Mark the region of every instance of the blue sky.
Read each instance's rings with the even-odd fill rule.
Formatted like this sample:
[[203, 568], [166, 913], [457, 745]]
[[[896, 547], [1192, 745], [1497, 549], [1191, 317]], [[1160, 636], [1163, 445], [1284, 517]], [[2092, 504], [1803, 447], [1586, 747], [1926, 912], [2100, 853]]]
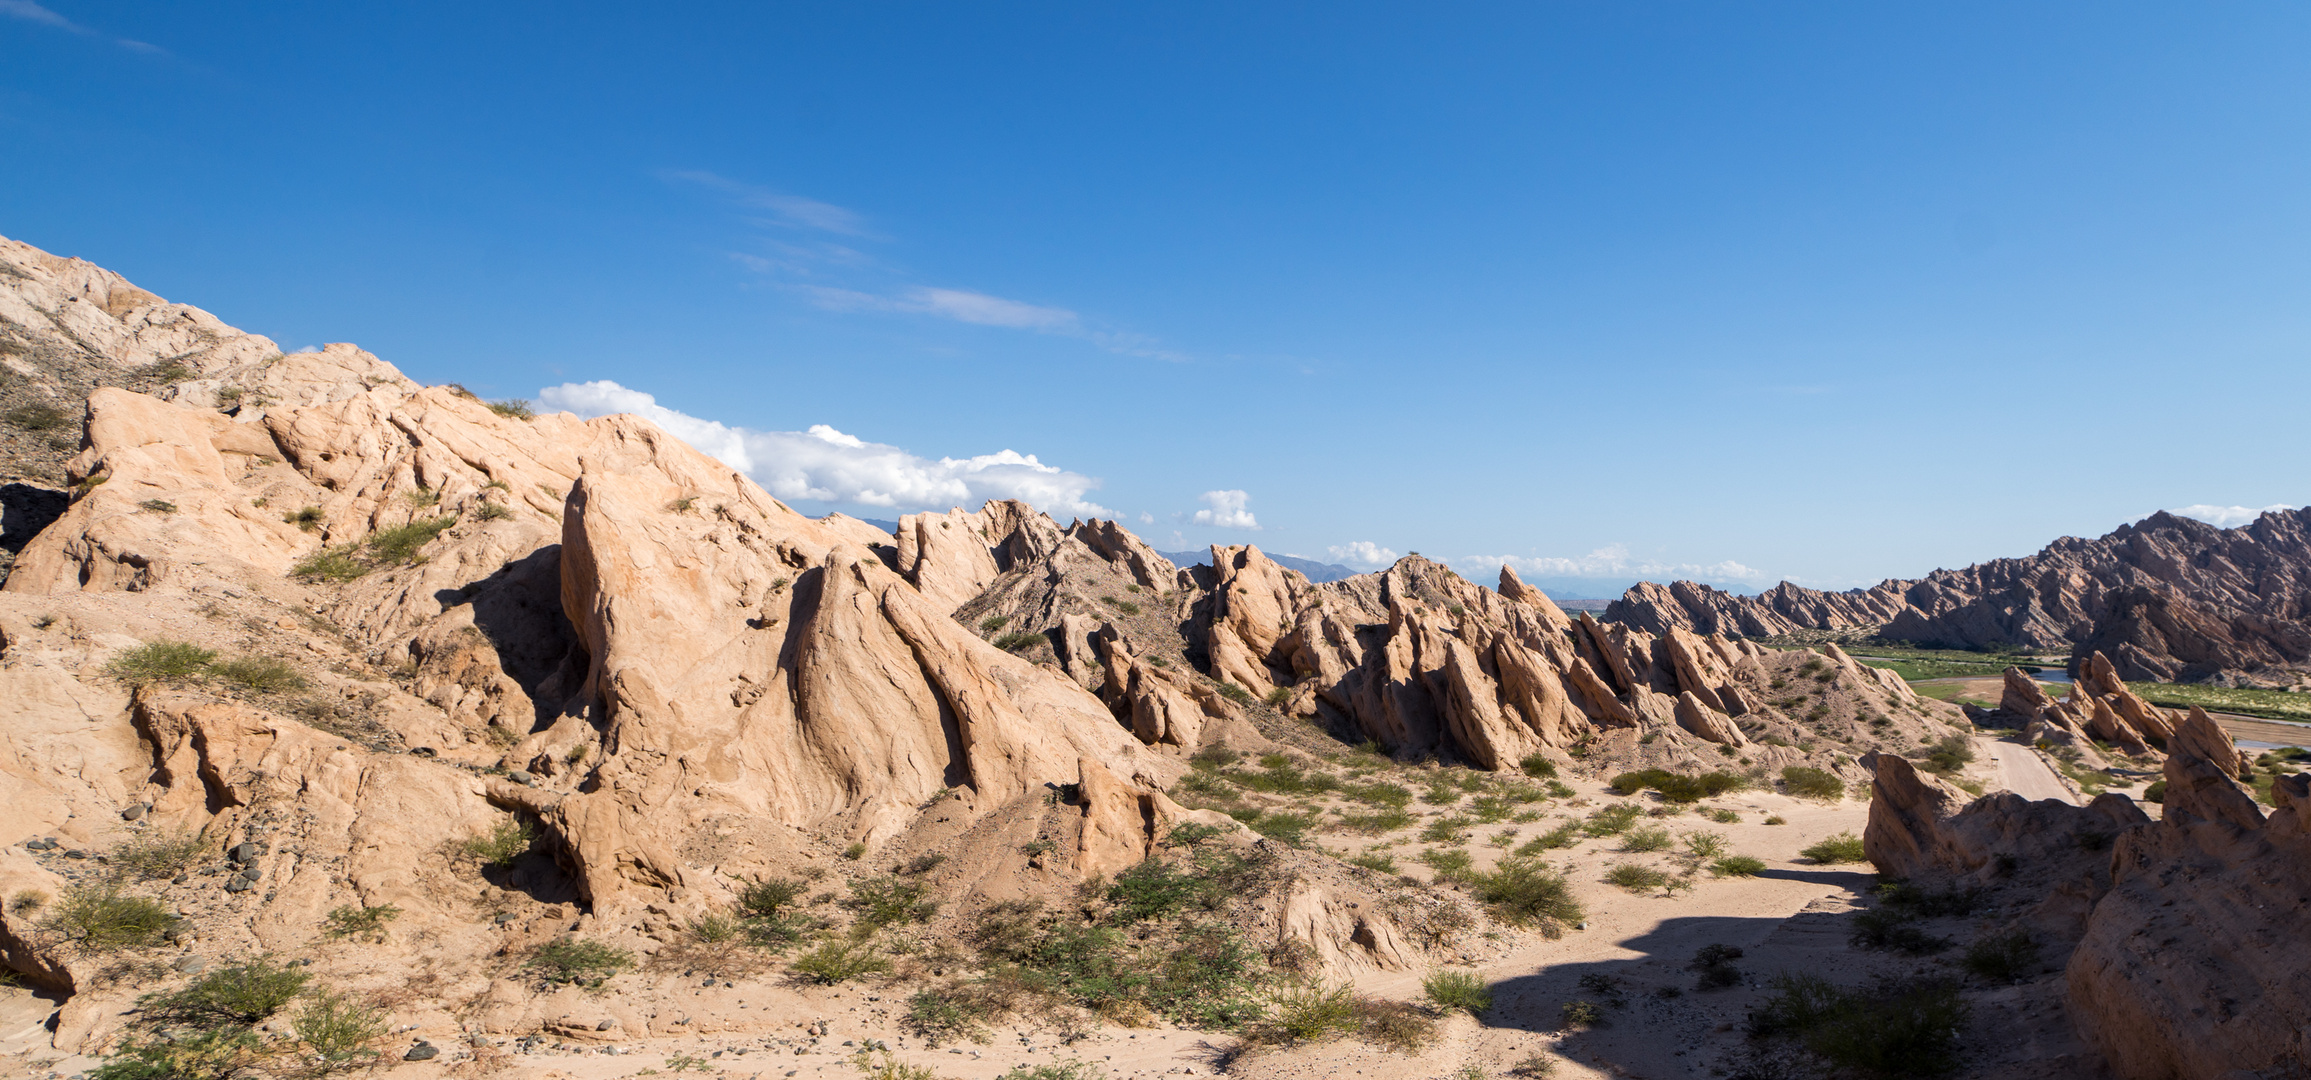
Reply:
[[1474, 573], [1505, 556], [1564, 591], [1610, 591], [1635, 575], [1844, 586], [2035, 550], [2058, 535], [2094, 535], [2157, 508], [2303, 503], [2311, 316], [2311, 9], [2285, 5], [1102, 4], [998, 5], [201, 5], [0, 0], [0, 233], [97, 262], [291, 347], [352, 340], [422, 379], [585, 408], [649, 407], [807, 509], [874, 516], [1016, 492], [1066, 515], [1111, 511], [1165, 549], [1233, 541], [1339, 562], [1420, 550]]

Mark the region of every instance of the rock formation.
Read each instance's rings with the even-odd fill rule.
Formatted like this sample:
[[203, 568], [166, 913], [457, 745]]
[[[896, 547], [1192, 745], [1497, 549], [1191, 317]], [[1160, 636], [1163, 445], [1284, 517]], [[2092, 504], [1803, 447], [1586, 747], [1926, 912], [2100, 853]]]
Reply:
[[2092, 540], [2065, 537], [2026, 559], [2003, 559], [1843, 593], [1825, 593], [1784, 583], [1750, 598], [1689, 582], [1637, 586], [1607, 610], [1606, 618], [1657, 634], [1674, 627], [1704, 632], [1770, 636], [1802, 630], [1863, 630], [1896, 640], [1958, 648], [1998, 646], [2070, 653], [2081, 660], [2099, 650], [2123, 678], [2252, 685], [2294, 686], [2311, 672], [2311, 560], [2311, 510], [2269, 511], [2250, 524], [2228, 530], [2161, 512]]
[[2105, 794], [2084, 808], [2001, 793], [1973, 800], [1891, 756], [1865, 758], [1875, 774], [1865, 848], [1880, 873], [1922, 886], [1997, 884], [2025, 895], [2019, 926], [2056, 949], [2063, 975], [2043, 992], [2059, 993], [2066, 1014], [2111, 1073], [2127, 1080], [2229, 1080], [2234, 1077], [2285, 1075], [2311, 1058], [2311, 976], [2300, 961], [2299, 930], [2311, 907], [2311, 842], [2302, 817], [2311, 810], [2311, 777], [2291, 774], [2273, 785], [2277, 809], [2268, 816], [2236, 781], [2241, 755], [2202, 713], [2184, 721], [2167, 749], [2164, 816], [2154, 823], [2122, 795]]

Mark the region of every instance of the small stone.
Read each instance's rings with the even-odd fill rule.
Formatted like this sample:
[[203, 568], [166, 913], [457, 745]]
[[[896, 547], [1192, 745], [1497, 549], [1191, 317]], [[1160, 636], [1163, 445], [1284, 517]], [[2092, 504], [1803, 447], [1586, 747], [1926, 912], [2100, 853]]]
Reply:
[[65, 852], [65, 857], [72, 859], [84, 860], [90, 857], [90, 853], [82, 849], [70, 849]]
[[500, 912], [493, 918], [493, 922], [497, 925], [502, 926], [515, 921], [518, 917], [514, 912]]
[[535, 786], [536, 780], [535, 776], [526, 770], [513, 770], [508, 773], [508, 779], [513, 782], [527, 786]]
[[207, 965], [205, 960], [200, 957], [188, 955], [182, 958], [173, 965], [176, 971], [187, 974], [196, 974], [204, 970]]
[[431, 1060], [439, 1055], [439, 1049], [426, 1042], [420, 1041], [406, 1052], [402, 1059], [406, 1061], [420, 1061]]
[[263, 854], [263, 846], [255, 842], [244, 842], [229, 849], [228, 858], [237, 863], [248, 863]]
[[598, 1031], [608, 1031], [618, 1027], [618, 1021], [613, 1018], [606, 1018], [598, 1022], [596, 1029]]
[[254, 882], [261, 879], [263, 872], [256, 866], [252, 864], [240, 871], [239, 876], [247, 881]]
[[253, 888], [253, 883], [247, 879], [239, 876], [235, 876], [227, 880], [224, 886], [225, 891], [232, 893], [247, 892]]
[[121, 811], [121, 815], [124, 820], [133, 822], [141, 819], [146, 813], [148, 808], [144, 803], [133, 804]]

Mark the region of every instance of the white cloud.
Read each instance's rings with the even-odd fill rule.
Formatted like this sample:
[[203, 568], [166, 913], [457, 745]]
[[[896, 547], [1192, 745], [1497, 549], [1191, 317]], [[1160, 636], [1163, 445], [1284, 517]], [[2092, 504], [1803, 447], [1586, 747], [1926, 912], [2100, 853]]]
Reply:
[[[100, 36], [97, 31], [74, 22], [32, 0], [0, 0], [0, 15], [39, 24], [85, 36]], [[129, 50], [151, 54], [165, 54], [166, 50], [145, 42], [123, 38], [114, 38], [114, 43]]]
[[1474, 555], [1451, 560], [1453, 565], [1488, 566], [1508, 565], [1525, 577], [1590, 578], [1637, 578], [1660, 581], [1677, 579], [1761, 583], [1768, 575], [1731, 559], [1711, 564], [1671, 563], [1633, 558], [1624, 544], [1612, 544], [1580, 557], [1532, 557], [1509, 555]]
[[1358, 541], [1345, 545], [1328, 547], [1329, 554], [1335, 561], [1357, 566], [1380, 566], [1392, 564], [1400, 557], [1396, 551], [1367, 541]]
[[2293, 510], [2299, 508], [2285, 504], [2275, 504], [2261, 508], [2197, 504], [2170, 510], [2173, 514], [2206, 522], [2225, 529], [2233, 528], [2250, 523], [2266, 512]]
[[61, 29], [83, 33], [87, 31], [64, 17], [31, 0], [0, 0], [0, 14]]
[[1077, 315], [1064, 309], [1040, 306], [966, 290], [921, 287], [909, 289], [897, 295], [885, 295], [827, 286], [801, 285], [792, 287], [820, 308], [841, 312], [878, 311], [929, 315], [972, 324], [1051, 332], [1069, 332], [1077, 328]]
[[808, 229], [855, 236], [866, 235], [862, 217], [855, 212], [843, 207], [735, 181], [707, 171], [669, 171], [663, 176], [700, 185], [728, 194], [741, 206], [770, 211], [770, 218], [755, 219], [757, 223], [780, 227]]
[[1097, 479], [1040, 463], [1035, 456], [1008, 450], [966, 458], [927, 459], [890, 445], [869, 442], [826, 425], [813, 425], [805, 432], [758, 431], [695, 417], [658, 405], [652, 395], [605, 380], [557, 385], [540, 390], [539, 399], [545, 406], [589, 417], [628, 412], [649, 419], [705, 453], [742, 472], [780, 499], [856, 503], [879, 507], [922, 509], [970, 506], [987, 499], [1018, 498], [1052, 514], [1113, 517], [1115, 513], [1084, 497], [1101, 483]]
[[1247, 508], [1249, 495], [1243, 490], [1218, 490], [1203, 493], [1198, 499], [1207, 504], [1208, 509], [1196, 511], [1191, 519], [1194, 524], [1225, 528], [1240, 528], [1256, 531], [1260, 529], [1255, 517]]
[[1151, 525], [1155, 523], [1155, 518], [1151, 513], [1143, 512], [1139, 514], [1139, 519], [1143, 525]]

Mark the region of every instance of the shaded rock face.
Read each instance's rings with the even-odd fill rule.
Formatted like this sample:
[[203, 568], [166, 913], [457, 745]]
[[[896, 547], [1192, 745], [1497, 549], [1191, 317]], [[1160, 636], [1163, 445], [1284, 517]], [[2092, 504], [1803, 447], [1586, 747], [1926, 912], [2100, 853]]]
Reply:
[[2269, 512], [2246, 526], [2228, 530], [2162, 512], [2093, 540], [2062, 538], [2029, 558], [1999, 560], [1843, 593], [1821, 593], [1785, 583], [1754, 597], [1741, 597], [1691, 582], [1637, 586], [1607, 610], [1606, 617], [1654, 633], [1674, 628], [1769, 637], [1796, 630], [1874, 629], [1887, 638], [1954, 647], [2009, 646], [2071, 653], [2081, 659], [2100, 650], [2122, 678], [2293, 686], [2311, 667], [2311, 524], [2311, 509]]
[[2311, 971], [2302, 963], [2301, 928], [2311, 916], [2311, 838], [2303, 816], [2311, 809], [2311, 776], [2285, 776], [2273, 788], [2278, 807], [2268, 818], [2233, 778], [2239, 754], [2221, 733], [2201, 730], [2202, 716], [2185, 720], [2162, 767], [2168, 786], [2163, 818], [2153, 823], [2122, 796], [2105, 795], [2083, 808], [2002, 793], [1967, 802], [1953, 789], [1884, 754], [1864, 759], [1876, 774], [1864, 848], [1881, 873], [1922, 883], [1985, 882], [2012, 875], [2041, 897], [2022, 919], [2065, 958], [2059, 989], [2070, 1021], [2115, 1075], [2133, 1080], [2229, 1080], [2242, 1076], [2278, 1076], [2310, 1059]]

